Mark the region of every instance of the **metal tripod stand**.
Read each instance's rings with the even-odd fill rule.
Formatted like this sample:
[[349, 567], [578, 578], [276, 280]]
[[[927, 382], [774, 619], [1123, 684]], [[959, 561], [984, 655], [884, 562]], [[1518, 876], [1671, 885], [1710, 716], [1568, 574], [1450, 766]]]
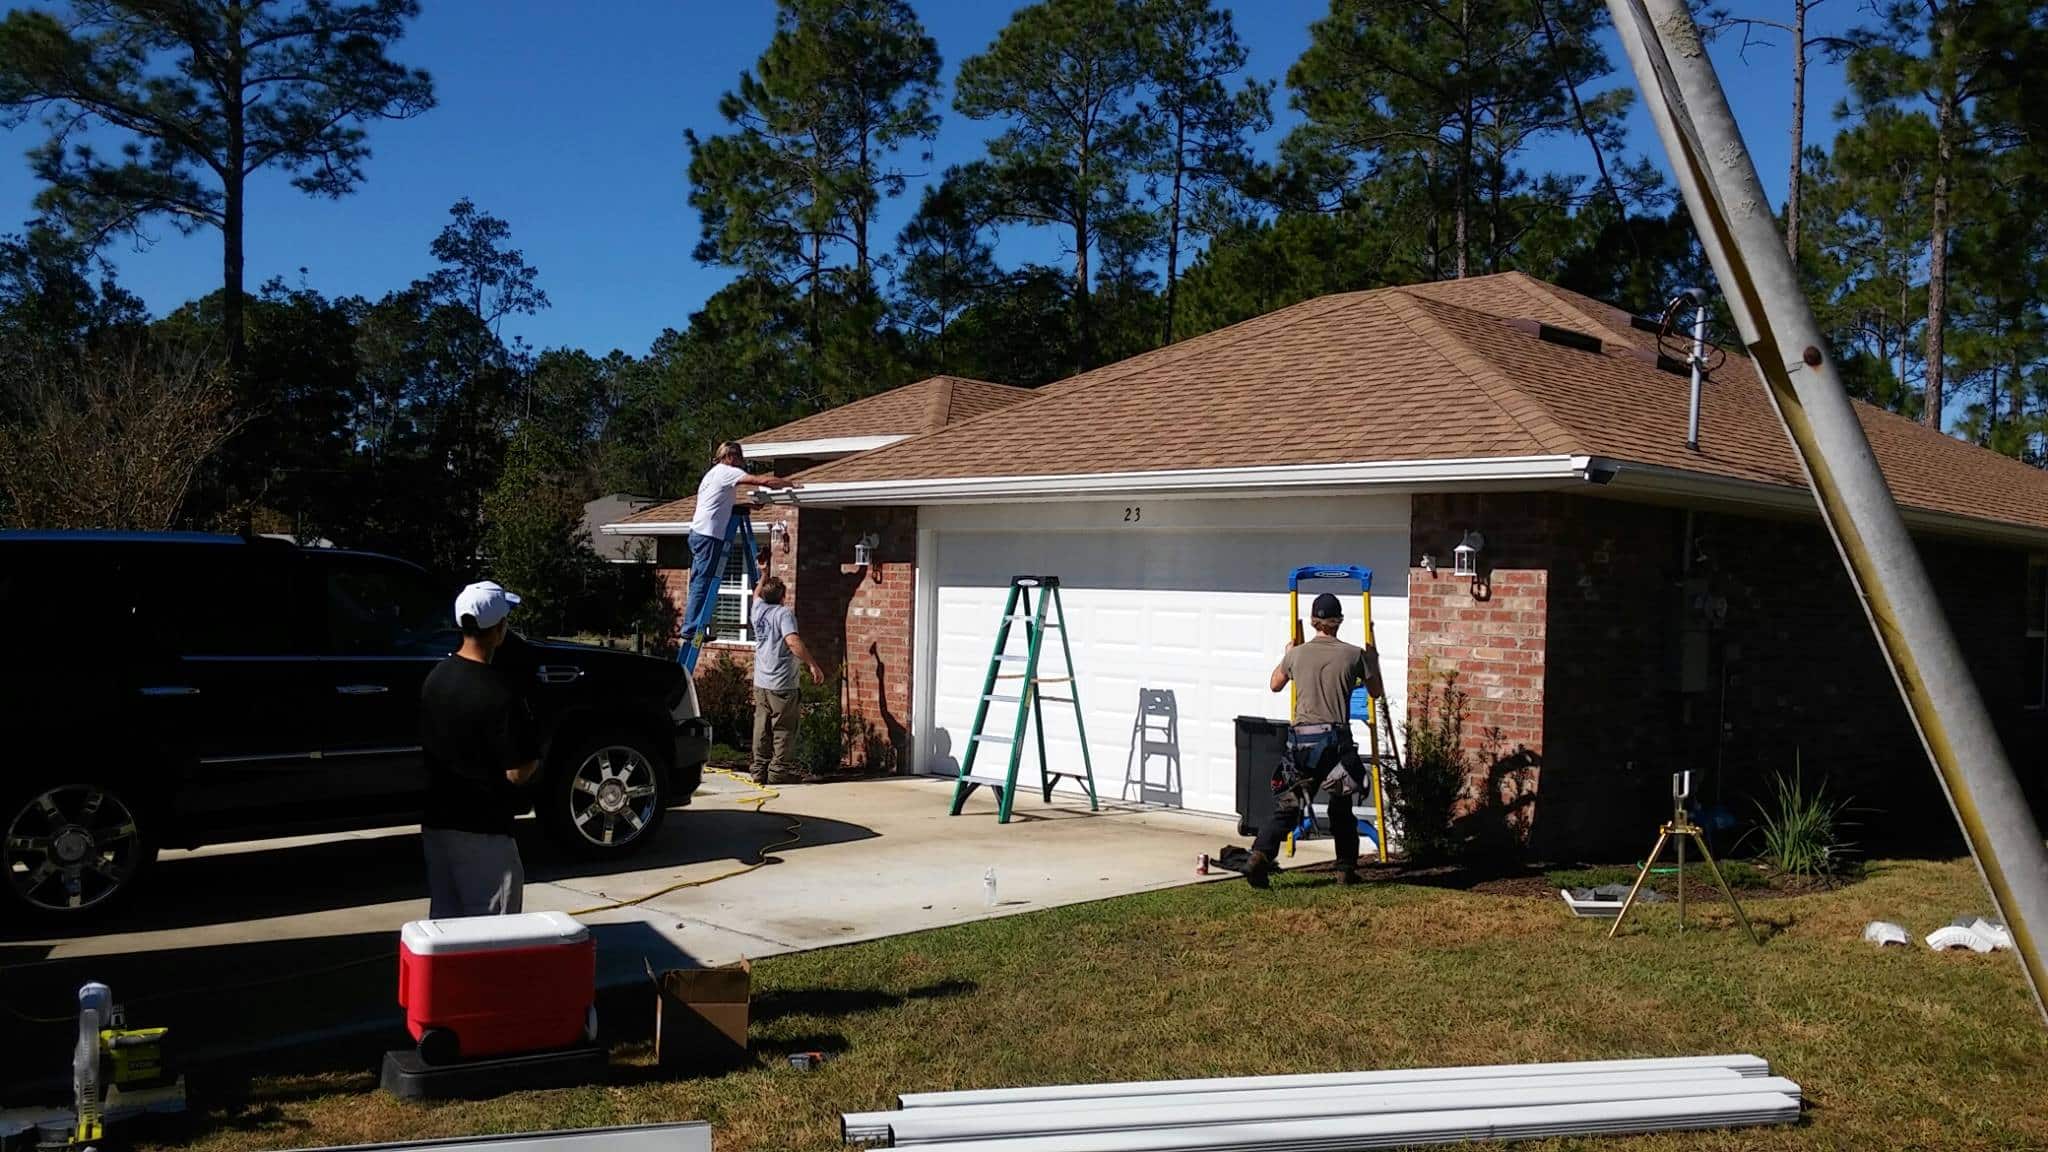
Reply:
[[1760, 941], [1740, 904], [1722, 875], [1703, 837], [1702, 830], [1691, 822], [1685, 810], [1685, 802], [1690, 793], [1690, 771], [1673, 774], [1672, 785], [1674, 809], [1671, 821], [1662, 825], [1656, 845], [1645, 861], [1608, 934], [1609, 939], [1614, 938], [1635, 903], [1645, 882], [1662, 855], [1667, 843], [1675, 844], [1677, 865], [1677, 905], [1679, 932], [1683, 934], [1685, 926], [1685, 846], [1688, 838], [1697, 846], [1715, 881], [1753, 943], [1760, 945]]

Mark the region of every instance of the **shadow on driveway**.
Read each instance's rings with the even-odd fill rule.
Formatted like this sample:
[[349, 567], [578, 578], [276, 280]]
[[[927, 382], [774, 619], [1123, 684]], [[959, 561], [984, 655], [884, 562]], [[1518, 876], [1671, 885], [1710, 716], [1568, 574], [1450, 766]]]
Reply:
[[[65, 939], [82, 939], [136, 932], [195, 927], [360, 907], [425, 898], [424, 862], [417, 831], [286, 846], [252, 846], [244, 850], [167, 856], [158, 862], [129, 908], [66, 931]], [[779, 810], [680, 809], [669, 812], [655, 840], [630, 857], [604, 862], [574, 859], [549, 843], [532, 820], [521, 820], [517, 832], [529, 884], [675, 869], [717, 860], [750, 861], [762, 847], [784, 839], [789, 817]], [[873, 830], [847, 822], [803, 816], [804, 840], [782, 852], [876, 838]], [[49, 943], [48, 929], [29, 924], [0, 929], [0, 940]], [[18, 949], [0, 947], [0, 965], [26, 957], [6, 955]]]

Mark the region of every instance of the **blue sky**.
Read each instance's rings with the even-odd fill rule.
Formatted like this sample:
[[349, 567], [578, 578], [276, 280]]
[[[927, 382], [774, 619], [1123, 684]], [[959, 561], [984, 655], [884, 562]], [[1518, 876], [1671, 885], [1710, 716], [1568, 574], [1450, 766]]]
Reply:
[[[537, 346], [642, 352], [665, 327], [680, 327], [729, 274], [691, 259], [698, 224], [686, 201], [684, 131], [717, 132], [717, 98], [756, 57], [772, 32], [773, 0], [584, 0], [425, 0], [425, 11], [393, 55], [434, 74], [440, 107], [415, 121], [373, 125], [369, 180], [343, 201], [309, 200], [272, 175], [252, 185], [246, 241], [248, 282], [252, 288], [275, 274], [333, 295], [379, 295], [429, 271], [428, 243], [462, 195], [507, 221], [554, 305], [538, 317], [508, 319], [505, 329]], [[1737, 35], [1718, 44], [1715, 58], [1771, 196], [1783, 195], [1790, 72], [1786, 39], [1736, 58]], [[214, 232], [184, 236], [160, 224], [146, 251], [120, 241], [110, 252], [125, 284], [158, 313], [219, 287], [220, 241]], [[1309, 24], [1327, 11], [1327, 0], [1261, 0], [1235, 5], [1253, 74], [1278, 81], [1305, 46]], [[983, 50], [1018, 5], [1005, 0], [913, 0], [943, 55], [948, 86], [961, 59]], [[956, 115], [948, 104], [929, 171], [975, 157], [993, 126]], [[1832, 110], [1841, 95], [1838, 67], [1819, 62], [1809, 72], [1808, 140], [1824, 143], [1833, 136]], [[24, 160], [0, 158], [0, 219], [26, 220], [37, 187]], [[1591, 171], [1590, 154], [1583, 139], [1553, 141], [1530, 167]], [[1052, 237], [1021, 233], [1004, 237], [998, 255], [1007, 262], [1056, 256]], [[1816, 12], [1814, 34], [1840, 32], [1862, 13], [1853, 0], [1833, 0]], [[877, 234], [891, 239], [917, 201], [915, 187], [887, 209]], [[17, 158], [43, 138], [33, 123], [6, 135]], [[1654, 133], [1639, 107], [1634, 116], [1634, 145], [1656, 154]], [[1778, 15], [1781, 0], [1737, 0], [1736, 14]], [[1591, 88], [1626, 82], [1620, 47], [1609, 44], [1619, 71]], [[1275, 137], [1296, 119], [1277, 96]], [[910, 155], [903, 162], [913, 173], [926, 167]]]

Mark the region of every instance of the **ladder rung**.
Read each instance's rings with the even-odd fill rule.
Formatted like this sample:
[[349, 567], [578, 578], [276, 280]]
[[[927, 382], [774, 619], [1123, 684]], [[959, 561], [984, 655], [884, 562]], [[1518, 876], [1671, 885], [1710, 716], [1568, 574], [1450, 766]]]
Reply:
[[959, 778], [968, 782], [999, 789], [1005, 789], [1009, 787], [1008, 779], [973, 775], [967, 775]]
[[1005, 674], [999, 673], [994, 678], [999, 680], [1018, 679], [1026, 679], [1027, 677], [1025, 673]]
[[971, 736], [971, 741], [1005, 744], [1010, 744], [1014, 742], [1013, 737], [997, 735], [988, 733], [978, 733]]
[[1028, 654], [998, 654], [994, 659], [999, 662], [1019, 662], [1028, 660]]
[[989, 694], [980, 698], [985, 701], [1006, 702], [1022, 702], [1023, 697], [1018, 695]]
[[1058, 702], [1072, 703], [1076, 702], [1074, 698], [1068, 697], [1058, 697], [1039, 695], [1038, 700], [1045, 702]]
[[1034, 682], [1039, 684], [1060, 683], [1071, 683], [1073, 678], [1070, 676], [1063, 676], [1059, 677], [1035, 677]]
[[[1037, 617], [1030, 615], [1016, 615], [1006, 618], [1012, 621], [1019, 621], [1028, 623], [1037, 621]], [[1042, 622], [1041, 626], [1047, 628], [1058, 628], [1063, 626], [1059, 623], [1051, 620], [1047, 620]]]

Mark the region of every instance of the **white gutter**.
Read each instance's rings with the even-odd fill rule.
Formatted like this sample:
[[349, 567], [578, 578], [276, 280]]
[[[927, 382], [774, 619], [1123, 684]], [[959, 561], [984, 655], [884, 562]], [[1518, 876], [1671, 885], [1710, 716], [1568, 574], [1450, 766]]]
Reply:
[[[1623, 491], [1781, 511], [1817, 519], [1819, 510], [1810, 489], [1713, 475], [1656, 465], [1593, 457], [1588, 460], [1588, 480]], [[2048, 529], [2036, 529], [1988, 519], [1900, 506], [1900, 512], [1909, 528], [2036, 548], [2048, 548]]]
[[1788, 1078], [1726, 1078], [1609, 1085], [1583, 1084], [1566, 1077], [1547, 1078], [1553, 1082], [1535, 1087], [1498, 1088], [1483, 1080], [1476, 1089], [1395, 1093], [1362, 1093], [1340, 1098], [1282, 1104], [1238, 1101], [1233, 1093], [1171, 1105], [988, 1118], [959, 1116], [957, 1109], [913, 1109], [899, 1114], [891, 1126], [891, 1143], [898, 1147], [966, 1140], [1130, 1132], [1162, 1128], [1190, 1128], [1394, 1114], [1652, 1101], [1696, 1100], [1774, 1092], [1802, 1100], [1799, 1086]]
[[1100, 499], [1160, 495], [1255, 496], [1292, 493], [1306, 488], [1329, 494], [1391, 488], [1422, 489], [1573, 483], [1584, 479], [1587, 456], [1548, 455], [1510, 457], [1163, 470], [1157, 471], [804, 483], [799, 489], [766, 492], [768, 502], [824, 506], [845, 506], [1004, 502], [1029, 499]]
[[836, 458], [867, 452], [897, 443], [911, 437], [903, 434], [822, 438], [800, 441], [762, 442], [742, 442], [742, 450], [748, 458], [775, 459], [794, 457]]

